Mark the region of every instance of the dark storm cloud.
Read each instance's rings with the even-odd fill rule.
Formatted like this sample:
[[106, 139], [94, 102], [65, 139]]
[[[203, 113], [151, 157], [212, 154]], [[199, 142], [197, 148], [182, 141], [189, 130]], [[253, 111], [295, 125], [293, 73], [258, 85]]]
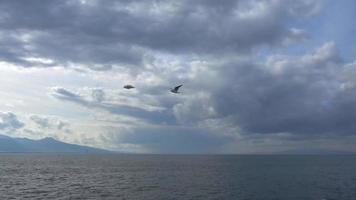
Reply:
[[353, 72], [355, 67], [351, 67], [340, 58], [333, 44], [328, 43], [311, 54], [299, 57], [272, 57], [266, 64], [256, 63], [252, 61], [226, 64], [219, 72], [223, 79], [218, 82], [220, 88], [215, 89], [211, 96], [216, 113], [220, 117], [228, 117], [245, 133], [289, 133], [298, 135], [309, 134], [356, 134], [355, 122], [356, 118], [356, 99], [355, 86], [347, 80], [342, 79], [346, 69], [350, 67]]
[[[83, 1], [75, 0], [35, 1], [18, 1], [6, 0], [0, 2], [0, 43], [3, 47], [0, 51], [0, 60], [15, 63], [25, 66], [52, 66], [57, 64], [64, 65], [71, 63], [85, 65], [94, 70], [104, 70], [111, 69], [113, 65], [123, 65], [136, 66], [141, 64], [145, 56], [150, 52], [160, 51], [170, 53], [211, 55], [216, 54], [247, 51], [256, 46], [265, 44], [270, 45], [279, 45], [287, 38], [299, 38], [300, 34], [296, 34], [284, 25], [285, 20], [296, 18], [294, 9], [305, 10], [316, 6], [308, 1], [235, 1], [230, 0], [219, 2], [210, 0], [206, 1], [156, 1], [152, 0], [144, 1], [109, 1], [101, 2], [93, 0]], [[50, 59], [52, 63], [31, 62], [27, 58], [41, 58]]]
[[[135, 50], [133, 46], [124, 44], [115, 38], [116, 37], [112, 30], [115, 25], [115, 21], [119, 20], [123, 14], [122, 13], [111, 10], [109, 6], [82, 6], [79, 1], [36, 1], [26, 2], [2, 1], [0, 4], [1, 15], [0, 20], [2, 34], [10, 35], [16, 45], [13, 45], [7, 49], [0, 55], [5, 61], [23, 64], [25, 57], [36, 57], [52, 59], [59, 64], [65, 65], [69, 62], [84, 64], [89, 65], [89, 68], [101, 70], [100, 66], [91, 67], [90, 65], [101, 65], [106, 69], [112, 64], [120, 64], [124, 63], [137, 64], [140, 62], [140, 52]], [[2, 38], [1, 43], [7, 45], [7, 38]], [[38, 64], [36, 63], [27, 62], [27, 65]]]

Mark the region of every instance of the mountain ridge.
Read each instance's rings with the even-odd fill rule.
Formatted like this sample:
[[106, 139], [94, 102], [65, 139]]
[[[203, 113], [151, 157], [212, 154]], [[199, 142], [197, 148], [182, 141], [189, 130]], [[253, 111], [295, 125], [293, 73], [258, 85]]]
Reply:
[[115, 153], [108, 150], [101, 149], [97, 148], [74, 144], [66, 143], [55, 139], [51, 137], [41, 138], [43, 139], [36, 140], [25, 138], [17, 138], [4, 135], [0, 135], [0, 153]]

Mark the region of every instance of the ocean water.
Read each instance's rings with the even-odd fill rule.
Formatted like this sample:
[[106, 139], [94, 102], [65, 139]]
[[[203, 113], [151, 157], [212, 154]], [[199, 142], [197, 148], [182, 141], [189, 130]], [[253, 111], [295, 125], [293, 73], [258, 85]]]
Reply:
[[205, 199], [270, 200], [332, 200], [351, 200], [356, 199], [356, 156], [349, 155], [345, 156], [294, 156], [279, 155], [273, 156], [258, 156], [222, 155], [207, 156], [195, 155], [190, 156], [184, 155], [87, 155], [35, 154], [0, 154], [0, 199], [136, 199], [140, 200], [153, 199]]

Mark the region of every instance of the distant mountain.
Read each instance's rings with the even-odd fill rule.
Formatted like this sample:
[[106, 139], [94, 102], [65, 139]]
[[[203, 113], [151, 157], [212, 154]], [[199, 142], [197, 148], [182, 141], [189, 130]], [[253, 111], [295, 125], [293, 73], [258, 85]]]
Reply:
[[14, 138], [4, 135], [0, 135], [0, 152], [28, 152], [51, 153], [110, 153], [110, 151], [84, 146], [66, 143], [59, 141], [49, 137], [43, 139], [37, 140], [33, 140], [25, 138]]

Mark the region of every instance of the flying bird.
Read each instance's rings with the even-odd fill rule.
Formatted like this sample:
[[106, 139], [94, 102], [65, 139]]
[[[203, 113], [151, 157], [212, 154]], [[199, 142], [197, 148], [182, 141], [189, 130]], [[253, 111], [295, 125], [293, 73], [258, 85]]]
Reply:
[[171, 89], [170, 91], [173, 93], [180, 93], [178, 92], [179, 88], [183, 85], [178, 85], [180, 86], [177, 86]]
[[124, 85], [124, 87], [122, 88], [129, 89], [136, 88], [134, 86], [130, 85]]

